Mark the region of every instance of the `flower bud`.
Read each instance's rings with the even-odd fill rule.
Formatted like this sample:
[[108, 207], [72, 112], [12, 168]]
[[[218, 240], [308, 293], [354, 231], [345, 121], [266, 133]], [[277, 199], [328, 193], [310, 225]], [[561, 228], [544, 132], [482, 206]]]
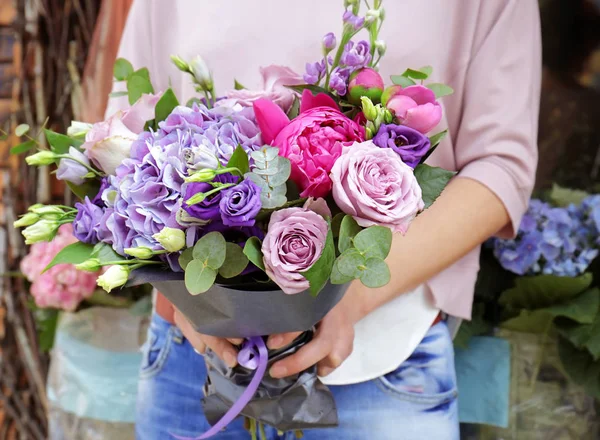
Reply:
[[371, 9], [367, 11], [366, 16], [366, 21], [369, 23], [374, 21], [380, 18], [380, 11], [377, 9]]
[[64, 214], [64, 210], [61, 208], [57, 206], [51, 205], [43, 205], [35, 207], [29, 211], [40, 216], [56, 215], [60, 215]]
[[191, 197], [184, 202], [187, 206], [191, 206], [203, 202], [206, 197], [207, 196], [203, 193], [196, 193]]
[[22, 234], [25, 238], [25, 243], [28, 245], [40, 242], [47, 241], [51, 241], [55, 236], [58, 229], [60, 225], [57, 221], [50, 220], [42, 218], [42, 219], [23, 230]]
[[88, 131], [92, 128], [92, 124], [82, 122], [78, 121], [72, 121], [70, 126], [67, 130], [67, 136], [78, 139], [84, 139]]
[[102, 267], [102, 265], [99, 259], [95, 258], [91, 259], [89, 259], [81, 263], [74, 266], [78, 270], [92, 272], [98, 272]]
[[97, 281], [97, 285], [103, 289], [108, 292], [117, 287], [123, 286], [127, 281], [130, 273], [130, 269], [124, 266], [119, 265], [115, 265], [110, 267], [104, 274], [98, 277]]
[[207, 182], [211, 181], [215, 178], [217, 174], [216, 170], [208, 168], [204, 168], [195, 172], [185, 179], [186, 182]]
[[362, 106], [363, 113], [368, 121], [374, 121], [376, 118], [378, 114], [377, 110], [375, 106], [371, 100], [368, 97], [364, 96], [360, 98], [360, 99]]
[[189, 65], [190, 70], [193, 75], [196, 82], [203, 90], [209, 91], [213, 89], [213, 82], [212, 75], [210, 71], [208, 66], [202, 57], [198, 56], [193, 59]]
[[382, 56], [386, 53], [387, 47], [387, 46], [384, 40], [376, 40], [374, 44], [377, 51], [380, 56]]
[[154, 255], [154, 251], [151, 249], [147, 247], [139, 247], [137, 248], [128, 248], [124, 249], [125, 254], [132, 256], [136, 258], [141, 259], [143, 260], [152, 258]]
[[40, 218], [38, 215], [33, 213], [29, 212], [14, 222], [13, 223], [14, 228], [20, 228], [30, 226], [36, 223]]
[[158, 233], [153, 235], [153, 238], [157, 240], [162, 247], [169, 252], [176, 252], [182, 249], [185, 245], [185, 234], [183, 230], [173, 228], [165, 227]]
[[33, 155], [29, 156], [25, 159], [27, 164], [33, 166], [42, 166], [49, 165], [55, 162], [56, 158], [56, 154], [50, 151], [41, 151]]
[[28, 211], [32, 212], [36, 209], [43, 206], [46, 206], [40, 203], [35, 203], [37, 204], [31, 205], [28, 209]]
[[336, 46], [337, 43], [336, 38], [334, 33], [330, 32], [323, 37], [323, 51], [326, 55], [327, 54], [333, 50]]
[[388, 109], [384, 109], [384, 113], [383, 116], [385, 124], [391, 124], [393, 121], [393, 115]]
[[366, 127], [365, 131], [366, 135], [366, 139], [369, 140], [373, 138], [374, 136], [374, 135], [373, 131], [371, 127]]
[[384, 81], [380, 74], [375, 70], [371, 68], [363, 68], [351, 74], [348, 85], [348, 98], [351, 103], [358, 105], [361, 101], [361, 97], [368, 97], [374, 104], [379, 102], [384, 89]]
[[186, 61], [185, 61], [180, 57], [176, 55], [171, 55], [171, 61], [175, 64], [178, 69], [189, 74], [190, 70], [191, 72], [190, 67]]

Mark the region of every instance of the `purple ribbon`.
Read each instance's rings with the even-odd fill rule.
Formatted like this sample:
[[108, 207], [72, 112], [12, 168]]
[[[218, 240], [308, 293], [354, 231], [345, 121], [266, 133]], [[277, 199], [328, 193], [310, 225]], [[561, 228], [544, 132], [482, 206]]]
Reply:
[[238, 354], [238, 363], [245, 368], [256, 371], [250, 383], [246, 389], [234, 404], [217, 423], [201, 436], [194, 438], [175, 436], [174, 437], [180, 440], [202, 440], [210, 438], [217, 434], [237, 417], [254, 396], [266, 372], [268, 361], [268, 351], [262, 337], [252, 337], [244, 342], [242, 348]]

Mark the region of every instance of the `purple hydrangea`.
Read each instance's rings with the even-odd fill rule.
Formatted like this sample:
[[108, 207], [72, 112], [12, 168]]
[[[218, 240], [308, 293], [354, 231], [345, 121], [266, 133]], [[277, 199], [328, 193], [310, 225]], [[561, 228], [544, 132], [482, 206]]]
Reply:
[[73, 235], [81, 242], [89, 244], [95, 244], [99, 242], [97, 231], [98, 231], [104, 212], [102, 208], [96, 205], [86, 196], [83, 203], [76, 203], [75, 206], [77, 213], [75, 220], [73, 222]]

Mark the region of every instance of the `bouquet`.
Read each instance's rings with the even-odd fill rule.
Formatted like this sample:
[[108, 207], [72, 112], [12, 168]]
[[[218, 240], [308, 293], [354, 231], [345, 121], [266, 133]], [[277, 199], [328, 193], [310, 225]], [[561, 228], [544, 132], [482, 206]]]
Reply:
[[[424, 164], [447, 132], [428, 136], [443, 118], [439, 98], [452, 92], [450, 87], [437, 83], [425, 84], [433, 69], [427, 66], [392, 76], [388, 88], [377, 70], [387, 47], [378, 37], [385, 14], [378, 0], [361, 16], [361, 1], [346, 2], [340, 42], [332, 32], [323, 37], [321, 60], [307, 64], [303, 78], [285, 66], [270, 66], [260, 70], [265, 83], [263, 90], [247, 90], [240, 83], [222, 95], [215, 91], [212, 72], [199, 56], [189, 62], [173, 55], [172, 62], [194, 82], [198, 95], [182, 106], [171, 89], [156, 94], [146, 68], [136, 70], [124, 59], [117, 60], [114, 72], [116, 81], [125, 81], [130, 108], [94, 125], [74, 122], [66, 135], [45, 131], [50, 148], [26, 157], [29, 165], [58, 165], [57, 177], [66, 181], [82, 200], [73, 207], [44, 207], [54, 213], [32, 209], [18, 221], [28, 244], [53, 238], [62, 224], [72, 223], [76, 243], [64, 249], [58, 256], [84, 270], [95, 271], [108, 267], [97, 282], [108, 291], [127, 285], [151, 283], [182, 311], [199, 332], [215, 336], [247, 339], [240, 352], [240, 366], [230, 369], [210, 352], [205, 357], [211, 367], [203, 406], [208, 418], [216, 423], [205, 439], [240, 414], [284, 430], [331, 426], [338, 422], [333, 399], [326, 387], [317, 380], [315, 368], [283, 381], [264, 376], [268, 363], [294, 352], [310, 340], [313, 328], [341, 298], [349, 282], [359, 279], [366, 287], [381, 287], [390, 281], [390, 270], [386, 261], [394, 233], [405, 234], [414, 218], [434, 202], [455, 173]], [[283, 350], [267, 352], [263, 336], [292, 330], [306, 333]], [[355, 40], [360, 32], [368, 34], [368, 40]]]

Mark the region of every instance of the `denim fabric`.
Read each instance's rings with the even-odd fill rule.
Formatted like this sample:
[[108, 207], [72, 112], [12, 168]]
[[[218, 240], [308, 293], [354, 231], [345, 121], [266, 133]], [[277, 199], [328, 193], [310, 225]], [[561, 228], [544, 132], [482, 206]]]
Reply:
[[[338, 408], [340, 423], [339, 428], [310, 430], [304, 431], [304, 440], [423, 440], [459, 440], [456, 381], [452, 343], [446, 323], [442, 322], [432, 327], [414, 353], [396, 370], [375, 380], [352, 385], [331, 386]], [[173, 435], [195, 437], [208, 430], [209, 426], [202, 413], [201, 402], [206, 371], [205, 363], [177, 328], [155, 315], [149, 330], [147, 343], [144, 349], [139, 386], [135, 436], [139, 440], [168, 440]], [[238, 419], [213, 439], [251, 439], [249, 433], [244, 429], [242, 420]], [[266, 432], [268, 440], [291, 440], [295, 438], [294, 433], [279, 434], [268, 426]]]

